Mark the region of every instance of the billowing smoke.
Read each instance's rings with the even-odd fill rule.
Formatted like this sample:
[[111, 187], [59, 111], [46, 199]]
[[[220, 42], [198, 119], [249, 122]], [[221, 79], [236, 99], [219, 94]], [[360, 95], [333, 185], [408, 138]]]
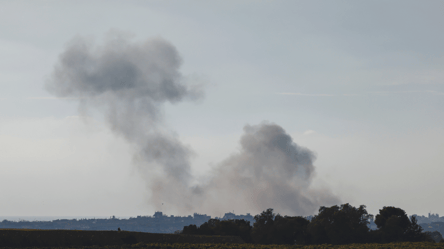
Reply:
[[258, 212], [271, 207], [286, 213], [304, 215], [314, 213], [320, 204], [337, 203], [337, 198], [325, 191], [316, 191], [309, 188], [314, 169], [313, 162], [315, 158], [312, 152], [295, 144], [290, 136], [278, 125], [266, 123], [256, 126], [246, 126], [241, 141], [241, 151], [222, 162], [214, 169], [208, 181], [196, 186], [191, 186], [190, 158], [193, 154], [192, 150], [180, 142], [177, 136], [164, 125], [162, 114], [162, 105], [167, 102], [174, 103], [186, 100], [194, 100], [203, 96], [200, 87], [187, 84], [179, 71], [181, 60], [175, 47], [168, 42], [159, 38], [140, 43], [131, 42], [123, 37], [107, 40], [103, 46], [97, 46], [83, 38], [74, 39], [60, 56], [46, 87], [53, 94], [59, 97], [75, 98], [79, 100], [81, 110], [95, 109], [103, 112], [112, 130], [117, 134], [124, 137], [135, 149], [135, 162], [147, 178], [147, 183], [151, 191], [151, 204], [160, 209], [161, 203], [167, 203], [171, 210], [182, 213], [197, 211], [209, 213], [223, 212], [235, 209], [241, 212]]
[[218, 210], [223, 211], [233, 209], [243, 213], [248, 212], [257, 213], [271, 207], [284, 214], [301, 215], [309, 215], [314, 213], [320, 205], [337, 204], [339, 199], [326, 190], [317, 190], [309, 189], [314, 170], [313, 162], [316, 157], [311, 151], [295, 144], [290, 136], [279, 125], [268, 123], [263, 123], [256, 126], [244, 126], [244, 135], [240, 138], [241, 147], [240, 151], [219, 164], [215, 169], [212, 181], [202, 187], [203, 205], [204, 209]]
[[[189, 161], [192, 154], [190, 149], [183, 145], [173, 133], [165, 128], [162, 118], [162, 105], [166, 102], [176, 103], [186, 99], [194, 100], [202, 95], [198, 87], [185, 84], [183, 78], [178, 70], [181, 64], [181, 59], [175, 47], [163, 39], [155, 39], [140, 43], [133, 43], [123, 38], [117, 38], [109, 40], [102, 46], [96, 46], [86, 39], [78, 38], [73, 40], [61, 55], [52, 75], [46, 86], [49, 91], [57, 96], [78, 98], [81, 104], [81, 110], [95, 108], [103, 112], [110, 126], [115, 133], [122, 136], [133, 145], [136, 152], [136, 158], [140, 166], [150, 167], [146, 173], [151, 176], [149, 188], [153, 188], [153, 199], [163, 196], [165, 192], [172, 192], [168, 196], [175, 200], [183, 201], [184, 205], [188, 201], [185, 196], [170, 189], [186, 189], [191, 178]], [[156, 200], [152, 203], [159, 204], [162, 200]]]

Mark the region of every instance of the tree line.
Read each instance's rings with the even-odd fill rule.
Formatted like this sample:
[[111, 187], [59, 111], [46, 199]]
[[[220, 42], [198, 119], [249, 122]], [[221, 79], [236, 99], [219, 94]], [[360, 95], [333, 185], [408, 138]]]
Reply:
[[441, 234], [426, 232], [418, 225], [415, 216], [409, 218], [403, 209], [389, 206], [381, 208], [376, 216], [374, 221], [378, 229], [374, 230], [370, 230], [368, 226], [370, 216], [367, 212], [365, 206], [354, 207], [348, 203], [339, 206], [337, 205], [329, 207], [320, 206], [319, 213], [310, 220], [300, 216], [283, 216], [273, 213], [273, 209], [268, 209], [259, 214], [254, 217], [255, 223], [251, 226], [249, 221], [241, 220], [225, 220], [211, 219], [200, 226], [193, 225], [185, 226], [181, 234], [210, 235], [223, 235], [240, 236], [246, 243], [269, 244], [297, 244], [302, 245], [321, 244], [379, 243], [434, 241], [438, 238], [442, 240]]

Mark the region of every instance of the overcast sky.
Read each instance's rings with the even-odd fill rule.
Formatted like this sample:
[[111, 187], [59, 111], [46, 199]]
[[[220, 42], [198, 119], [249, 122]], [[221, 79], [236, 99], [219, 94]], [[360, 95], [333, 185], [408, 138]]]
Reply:
[[[444, 168], [444, 15], [444, 1], [214, 1], [0, 1], [0, 182], [0, 216], [73, 216], [112, 215], [121, 216], [152, 215], [157, 208], [150, 201], [151, 191], [134, 162], [133, 150], [127, 140], [112, 131], [99, 111], [79, 112], [78, 99], [59, 99], [44, 89], [62, 53], [73, 39], [82, 37], [100, 45], [107, 37], [118, 32], [134, 42], [161, 37], [174, 46], [182, 59], [180, 71], [186, 81], [203, 86], [203, 97], [197, 101], [187, 101], [163, 106], [164, 123], [182, 142], [194, 151], [191, 163], [193, 178], [197, 184], [217, 165], [240, 150], [239, 140], [245, 125], [258, 125], [265, 121], [279, 125], [292, 137], [295, 143], [312, 151], [317, 156], [311, 188], [328, 189], [341, 200], [338, 204], [366, 205], [369, 212], [375, 214], [384, 206], [402, 207], [409, 214], [444, 213], [444, 199], [442, 195]], [[220, 215], [210, 210], [198, 210], [213, 215]]]

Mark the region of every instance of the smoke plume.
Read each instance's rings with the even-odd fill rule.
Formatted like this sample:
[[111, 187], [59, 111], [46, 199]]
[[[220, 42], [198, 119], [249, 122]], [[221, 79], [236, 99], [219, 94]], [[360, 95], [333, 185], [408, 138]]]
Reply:
[[312, 152], [295, 144], [290, 136], [277, 124], [265, 123], [255, 126], [246, 126], [241, 141], [241, 150], [221, 163], [214, 169], [208, 181], [196, 186], [191, 186], [190, 158], [193, 154], [192, 150], [180, 142], [176, 134], [164, 126], [162, 114], [162, 105], [167, 102], [176, 103], [186, 100], [194, 100], [203, 96], [200, 87], [186, 84], [179, 70], [182, 61], [175, 47], [165, 40], [158, 38], [139, 43], [132, 42], [122, 37], [106, 40], [105, 45], [97, 46], [92, 42], [82, 38], [74, 39], [60, 56], [46, 87], [55, 96], [75, 98], [79, 100], [81, 110], [96, 109], [103, 113], [110, 127], [116, 134], [124, 137], [135, 148], [135, 162], [147, 176], [147, 183], [151, 191], [151, 204], [158, 208], [165, 202], [173, 210], [180, 213], [197, 211], [209, 213], [230, 211], [234, 209], [243, 212], [259, 212], [267, 208], [272, 207], [288, 214], [308, 215], [314, 213], [320, 204], [337, 203], [337, 198], [325, 191], [311, 190], [310, 185], [314, 170], [313, 162], [315, 158]]
[[313, 162], [315, 158], [313, 152], [294, 143], [290, 135], [288, 135], [282, 127], [271, 123], [263, 123], [255, 126], [244, 126], [244, 134], [240, 140], [241, 148], [239, 152], [233, 155], [221, 163], [215, 168], [212, 180], [202, 188], [204, 208], [214, 210], [237, 210], [244, 213], [249, 212], [257, 213], [271, 207], [285, 214], [300, 215], [311, 215], [322, 205], [338, 203], [338, 198], [326, 190], [317, 190], [309, 189], [314, 170]]

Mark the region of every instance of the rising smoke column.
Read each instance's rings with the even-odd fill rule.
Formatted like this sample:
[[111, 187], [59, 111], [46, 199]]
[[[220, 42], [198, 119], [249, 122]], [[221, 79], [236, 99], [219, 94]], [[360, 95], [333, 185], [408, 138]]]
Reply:
[[229, 211], [257, 213], [271, 207], [288, 215], [309, 215], [314, 213], [320, 205], [337, 204], [339, 200], [326, 190], [313, 190], [310, 186], [314, 170], [313, 162], [316, 158], [311, 151], [295, 144], [290, 136], [280, 126], [267, 122], [256, 126], [246, 126], [240, 141], [241, 147], [240, 151], [223, 161], [214, 168], [206, 183], [191, 186], [190, 158], [193, 154], [190, 148], [182, 144], [174, 133], [165, 127], [162, 117], [162, 107], [165, 102], [176, 103], [186, 100], [194, 100], [202, 96], [201, 88], [186, 84], [179, 71], [181, 59], [173, 45], [162, 39], [154, 39], [139, 43], [135, 43], [121, 37], [108, 40], [103, 46], [96, 46], [91, 42], [82, 38], [74, 39], [60, 56], [46, 87], [53, 94], [59, 97], [67, 97], [79, 99], [81, 110], [96, 109], [104, 114], [109, 125], [116, 134], [124, 137], [135, 148], [135, 162], [147, 178], [147, 184], [151, 191], [150, 203], [159, 209], [162, 203], [167, 203], [169, 210], [182, 213], [199, 212], [217, 214]]
[[246, 213], [246, 212], [257, 213], [271, 207], [284, 214], [291, 215], [310, 215], [316, 212], [320, 205], [338, 204], [339, 199], [327, 190], [318, 190], [309, 188], [313, 177], [315, 154], [308, 149], [297, 145], [281, 126], [266, 122], [259, 125], [244, 127], [244, 133], [240, 140], [241, 147], [239, 152], [226, 159], [214, 169], [212, 180], [206, 186], [201, 186], [203, 199], [203, 209], [225, 211], [233, 209], [237, 212]]
[[162, 39], [154, 39], [139, 43], [133, 43], [121, 37], [108, 40], [103, 46], [96, 46], [86, 39], [77, 38], [70, 42], [65, 51], [61, 54], [52, 74], [46, 85], [47, 90], [58, 97], [65, 97], [78, 98], [82, 109], [94, 108], [104, 113], [109, 125], [115, 133], [123, 137], [134, 147], [138, 164], [145, 167], [147, 175], [150, 175], [149, 185], [152, 190], [152, 203], [157, 207], [171, 198], [175, 201], [181, 202], [184, 207], [191, 208], [187, 196], [172, 190], [182, 189], [186, 191], [191, 178], [189, 161], [192, 154], [191, 150], [182, 144], [174, 133], [165, 128], [162, 118], [162, 106], [165, 102], [176, 103], [186, 99], [193, 100], [200, 97], [202, 93], [198, 87], [185, 84], [179, 70], [182, 61], [177, 51], [173, 45]]

